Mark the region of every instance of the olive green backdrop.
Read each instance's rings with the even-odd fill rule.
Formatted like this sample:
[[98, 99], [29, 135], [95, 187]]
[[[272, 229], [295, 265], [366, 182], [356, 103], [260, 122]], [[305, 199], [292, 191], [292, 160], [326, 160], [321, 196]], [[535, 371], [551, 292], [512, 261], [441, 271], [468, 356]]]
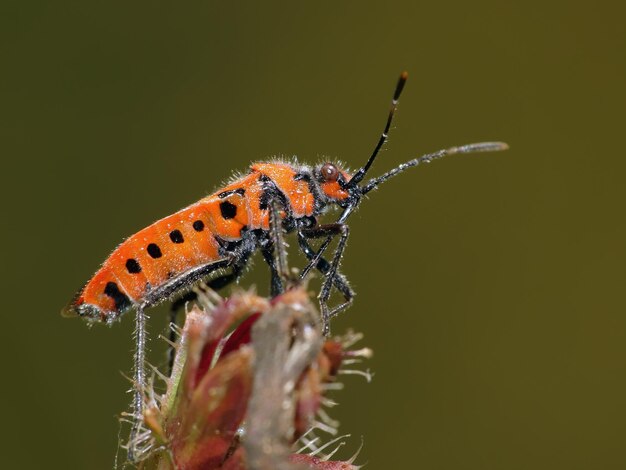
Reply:
[[[235, 170], [245, 171], [251, 161], [296, 153], [303, 162], [339, 158], [354, 168], [365, 162], [379, 135], [397, 76], [404, 68], [411, 73], [388, 147], [371, 172], [376, 175], [411, 157], [443, 147], [481, 140], [505, 140], [512, 146], [508, 153], [453, 157], [407, 173], [375, 192], [351, 220], [352, 233], [342, 267], [359, 293], [354, 306], [333, 325], [335, 333], [350, 327], [363, 331], [375, 354], [369, 365], [376, 374], [371, 384], [352, 376], [336, 398], [343, 431], [352, 434], [341, 456], [349, 456], [364, 442], [359, 460], [370, 468], [471, 469], [626, 469], [626, 365], [624, 172], [626, 164], [623, 148], [626, 68], [624, 10], [607, 1], [339, 2], [178, 2], [3, 2], [0, 8], [0, 150], [2, 182], [2, 326], [2, 468], [107, 469], [113, 466], [118, 430], [117, 416], [130, 401], [123, 373], [130, 371], [132, 316], [107, 329], [60, 318], [59, 311], [116, 244], [135, 231], [213, 191]], [[259, 258], [241, 285], [267, 289], [267, 270]], [[164, 330], [166, 308], [152, 309], [151, 337]], [[155, 340], [151, 357], [158, 363], [163, 349]]]

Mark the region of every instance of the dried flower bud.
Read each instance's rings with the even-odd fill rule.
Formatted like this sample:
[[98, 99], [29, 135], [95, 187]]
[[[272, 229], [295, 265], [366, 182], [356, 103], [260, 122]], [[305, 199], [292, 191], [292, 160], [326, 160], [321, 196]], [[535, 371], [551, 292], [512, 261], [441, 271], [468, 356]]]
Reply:
[[322, 341], [317, 314], [303, 289], [297, 287], [270, 301], [244, 291], [214, 305], [203, 300], [205, 310], [196, 307], [189, 311], [178, 341], [171, 377], [167, 379], [167, 392], [159, 397], [152, 389], [146, 395], [144, 423], [149, 432], [140, 435], [141, 442], [134, 442], [135, 455], [142, 456], [141, 468], [204, 470], [238, 470], [357, 469], [351, 462], [334, 462], [320, 453], [325, 447], [305, 444], [304, 448], [317, 455], [294, 454], [293, 445], [314, 426], [322, 426], [315, 416], [324, 416], [328, 426], [329, 417], [322, 410], [325, 384], [335, 381], [344, 358], [350, 355], [341, 341]]

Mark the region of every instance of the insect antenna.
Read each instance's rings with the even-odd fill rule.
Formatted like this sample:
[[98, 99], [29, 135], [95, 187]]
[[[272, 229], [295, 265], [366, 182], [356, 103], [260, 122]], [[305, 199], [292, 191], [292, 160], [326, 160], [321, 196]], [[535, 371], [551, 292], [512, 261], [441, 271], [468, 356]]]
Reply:
[[383, 131], [373, 152], [364, 166], [356, 172], [347, 184], [347, 187], [354, 187], [362, 180], [378, 155], [381, 149], [386, 142], [393, 118], [397, 109], [398, 101], [408, 77], [408, 72], [405, 71], [401, 73], [393, 95], [391, 106], [384, 130]]
[[382, 183], [402, 172], [423, 163], [429, 163], [434, 160], [442, 158], [448, 155], [467, 153], [501, 151], [509, 149], [507, 144], [503, 142], [481, 142], [443, 149], [432, 153], [427, 154], [404, 163], [378, 177], [372, 179], [361, 188], [361, 194], [365, 194], [376, 188]]

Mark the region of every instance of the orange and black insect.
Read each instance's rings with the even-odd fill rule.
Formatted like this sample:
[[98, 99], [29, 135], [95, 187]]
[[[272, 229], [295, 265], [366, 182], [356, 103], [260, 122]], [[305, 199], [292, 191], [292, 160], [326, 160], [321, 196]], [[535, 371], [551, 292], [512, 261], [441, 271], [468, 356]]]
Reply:
[[[282, 282], [273, 253], [275, 236], [271, 233], [271, 212], [278, 213], [285, 232], [296, 232], [300, 248], [309, 261], [300, 274], [303, 278], [314, 267], [323, 274], [324, 280], [319, 296], [324, 332], [328, 333], [329, 320], [351, 303], [354, 293], [346, 279], [338, 270], [349, 232], [346, 221], [365, 195], [390, 178], [412, 167], [450, 154], [505, 150], [507, 145], [499, 142], [486, 142], [445, 149], [413, 159], [365, 183], [361, 183], [386, 141], [399, 98], [407, 78], [406, 71], [400, 77], [393, 96], [391, 108], [383, 132], [365, 165], [352, 174], [330, 162], [312, 166], [295, 163], [273, 162], [256, 163], [251, 166], [248, 174], [176, 213], [160, 220], [131, 236], [117, 247], [92, 278], [64, 310], [65, 314], [76, 315], [92, 320], [110, 323], [126, 311], [134, 308], [137, 313], [137, 349], [135, 377], [138, 385], [144, 384], [143, 349], [145, 340], [144, 309], [177, 295], [197, 282], [209, 278], [219, 271], [223, 273], [207, 282], [211, 288], [221, 288], [240, 276], [250, 257], [257, 249], [261, 251], [272, 272], [272, 293], [276, 296], [282, 289]], [[317, 219], [331, 206], [338, 206], [343, 211], [334, 223], [320, 224]], [[333, 286], [344, 296], [344, 302], [331, 309], [327, 305]], [[324, 259], [323, 255], [335, 236], [340, 239], [331, 260]], [[310, 244], [310, 239], [325, 239], [316, 250]], [[135, 410], [141, 410], [140, 397], [136, 396]]]
[[[169, 298], [219, 270], [230, 267], [231, 273], [213, 279], [210, 283], [214, 288], [219, 288], [238, 278], [252, 253], [260, 248], [272, 270], [272, 289], [280, 292], [280, 280], [273, 260], [269, 218], [270, 205], [277, 202], [285, 231], [297, 231], [300, 247], [310, 262], [301, 272], [303, 277], [313, 268], [320, 270], [326, 279], [320, 295], [324, 324], [327, 329], [328, 319], [347, 306], [354, 294], [343, 276], [336, 272], [348, 235], [347, 218], [359, 204], [363, 196], [391, 177], [411, 167], [449, 154], [504, 150], [507, 144], [496, 142], [486, 142], [441, 150], [407, 162], [365, 184], [360, 184], [385, 142], [407, 74], [403, 72], [397, 85], [384, 131], [367, 163], [353, 175], [329, 162], [313, 167], [296, 163], [264, 162], [251, 165], [249, 173], [208, 196], [174, 214], [160, 220], [131, 236], [118, 246], [62, 313], [71, 316], [75, 315], [109, 323], [131, 308], [146, 308]], [[332, 204], [344, 209], [336, 223], [319, 225], [317, 218]], [[346, 302], [331, 310], [326, 304], [333, 284], [344, 296]], [[333, 237], [339, 235], [341, 239], [331, 262], [326, 261], [322, 256]], [[309, 239], [327, 238], [316, 252], [309, 245]]]

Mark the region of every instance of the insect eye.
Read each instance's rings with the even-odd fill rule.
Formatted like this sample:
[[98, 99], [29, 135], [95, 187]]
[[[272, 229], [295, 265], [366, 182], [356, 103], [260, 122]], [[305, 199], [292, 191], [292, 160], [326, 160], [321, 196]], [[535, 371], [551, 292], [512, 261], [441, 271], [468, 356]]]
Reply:
[[332, 182], [337, 180], [339, 176], [339, 172], [336, 166], [330, 163], [325, 163], [321, 169], [321, 175], [324, 180], [328, 182]]

